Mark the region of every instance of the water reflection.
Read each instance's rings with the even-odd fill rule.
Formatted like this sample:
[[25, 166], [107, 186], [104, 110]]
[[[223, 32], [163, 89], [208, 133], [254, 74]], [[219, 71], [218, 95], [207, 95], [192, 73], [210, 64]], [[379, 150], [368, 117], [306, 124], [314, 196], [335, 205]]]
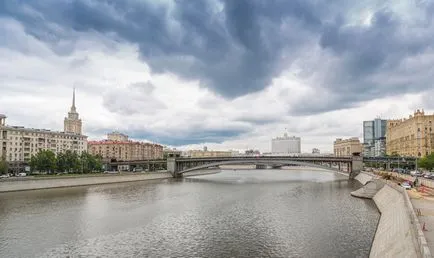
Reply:
[[355, 187], [344, 177], [335, 173], [314, 171], [242, 170], [181, 179], [129, 183], [125, 184], [45, 190], [0, 194], [0, 257], [57, 257], [68, 256], [141, 257], [331, 257], [367, 257], [379, 215], [372, 201], [351, 198], [349, 194]]

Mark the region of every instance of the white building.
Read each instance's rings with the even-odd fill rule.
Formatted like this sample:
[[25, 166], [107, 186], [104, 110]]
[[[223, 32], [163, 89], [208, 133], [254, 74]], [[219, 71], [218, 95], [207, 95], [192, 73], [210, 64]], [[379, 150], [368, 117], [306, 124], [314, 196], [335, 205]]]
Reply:
[[41, 150], [50, 150], [57, 154], [69, 150], [74, 151], [80, 154], [84, 151], [87, 151], [87, 136], [81, 135], [81, 122], [75, 109], [75, 94], [74, 94], [72, 107], [68, 117], [65, 121], [65, 131], [71, 129], [76, 132], [64, 132], [52, 131], [44, 129], [39, 129], [27, 128], [20, 126], [12, 126], [6, 125], [6, 116], [1, 114], [0, 115], [0, 157], [4, 158], [9, 164], [12, 169], [22, 169], [25, 164], [29, 162], [31, 157], [36, 154]]
[[75, 103], [75, 87], [73, 91], [73, 96], [72, 105], [67, 117], [64, 118], [64, 132], [66, 133], [70, 133], [80, 135], [82, 134], [82, 122], [80, 118], [79, 120], [79, 115], [76, 110]]
[[301, 139], [302, 138], [293, 136], [289, 138], [286, 132], [283, 137], [279, 137], [275, 138], [272, 139], [271, 148], [273, 154], [297, 154], [301, 153]]

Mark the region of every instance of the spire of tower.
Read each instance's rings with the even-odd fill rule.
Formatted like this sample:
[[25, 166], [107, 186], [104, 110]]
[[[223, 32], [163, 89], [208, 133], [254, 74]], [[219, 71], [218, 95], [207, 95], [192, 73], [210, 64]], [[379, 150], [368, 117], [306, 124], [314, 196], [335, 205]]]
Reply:
[[75, 85], [73, 88], [73, 93], [72, 108], [76, 109], [75, 108]]
[[71, 111], [69, 112], [73, 113], [76, 113], [75, 98], [75, 85], [73, 88], [73, 95], [72, 102]]

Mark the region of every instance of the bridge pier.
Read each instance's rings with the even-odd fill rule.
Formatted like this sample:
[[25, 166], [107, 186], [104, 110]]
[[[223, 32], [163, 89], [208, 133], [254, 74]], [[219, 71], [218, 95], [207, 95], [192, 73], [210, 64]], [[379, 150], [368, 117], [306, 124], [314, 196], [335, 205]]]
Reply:
[[265, 165], [257, 164], [256, 167], [256, 169], [265, 169], [268, 167]]
[[172, 157], [168, 157], [170, 158], [167, 158], [167, 171], [171, 173], [174, 178], [178, 178], [182, 177], [182, 175], [181, 173], [177, 173], [180, 171], [178, 167], [176, 162], [176, 158]]
[[350, 179], [354, 179], [361, 171], [363, 168], [363, 157], [358, 154], [353, 154], [352, 158], [352, 162], [348, 164], [349, 176]]

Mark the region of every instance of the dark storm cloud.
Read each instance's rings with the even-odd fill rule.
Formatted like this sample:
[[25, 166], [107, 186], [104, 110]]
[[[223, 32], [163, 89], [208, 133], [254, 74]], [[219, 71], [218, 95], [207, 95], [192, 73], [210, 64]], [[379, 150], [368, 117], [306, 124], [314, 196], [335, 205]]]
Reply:
[[[153, 72], [173, 72], [185, 78], [201, 80], [201, 84], [228, 98], [232, 98], [262, 89], [268, 85], [273, 77], [280, 73], [281, 54], [284, 47], [291, 46], [295, 52], [300, 42], [298, 30], [313, 30], [321, 24], [311, 5], [303, 1], [283, 1], [279, 0], [267, 1], [252, 0], [224, 1], [224, 8], [220, 10], [216, 1], [206, 0], [182, 0], [174, 1], [175, 5], [173, 11], [152, 1], [116, 1], [102, 0], [98, 1], [84, 0], [69, 1], [61, 0], [48, 0], [44, 1], [8, 1], [1, 3], [0, 14], [14, 17], [24, 23], [28, 32], [44, 40], [56, 43], [61, 37], [73, 37], [65, 32], [54, 31], [46, 24], [53, 23], [81, 32], [86, 31], [94, 31], [102, 33], [115, 33], [120, 40], [125, 40], [138, 44], [143, 58], [151, 67]], [[292, 17], [297, 25], [287, 34], [279, 28], [288, 17]], [[31, 15], [24, 11], [25, 5], [43, 16]], [[62, 49], [68, 53], [70, 49]]]
[[[233, 98], [263, 89], [270, 84], [272, 78], [276, 76], [295, 59], [299, 58], [299, 52], [320, 47], [322, 53], [328, 53], [335, 58], [333, 62], [319, 59], [309, 73], [322, 79], [314, 83], [318, 93], [328, 92], [329, 100], [323, 97], [302, 99], [299, 103], [291, 103], [291, 112], [295, 114], [311, 114], [356, 106], [363, 101], [409, 92], [425, 90], [432, 77], [427, 72], [416, 78], [411, 77], [413, 70], [402, 66], [404, 60], [424, 53], [433, 47], [433, 1], [417, 2], [417, 7], [426, 12], [411, 19], [405, 19], [395, 12], [385, 9], [376, 10], [369, 26], [354, 24], [349, 19], [353, 15], [345, 15], [353, 10], [356, 4], [350, 1], [266, 0], [176, 0], [170, 8], [155, 1], [75, 0], [15, 1], [0, 1], [0, 15], [15, 18], [24, 24], [27, 32], [51, 44], [58, 54], [68, 54], [74, 49], [74, 44], [56, 44], [63, 39], [73, 40], [77, 33], [94, 32], [109, 35], [117, 40], [132, 42], [139, 46], [141, 56], [150, 66], [154, 73], [172, 72], [186, 79], [198, 79], [203, 87], [207, 87], [227, 98]], [[428, 71], [428, 67], [418, 67], [418, 71]], [[64, 30], [55, 28], [52, 24], [59, 25]], [[326, 63], [331, 67], [323, 67], [321, 63]], [[396, 82], [395, 77], [401, 78]]]
[[[432, 69], [432, 60], [428, 60], [428, 65], [423, 65], [425, 58], [423, 54], [434, 47], [434, 29], [431, 16], [422, 17], [409, 21], [389, 10], [382, 9], [373, 14], [370, 26], [360, 25], [348, 26], [348, 21], [339, 18], [333, 23], [324, 25], [320, 38], [319, 43], [323, 50], [327, 51], [337, 58], [327, 69], [323, 67], [318, 69], [317, 73], [323, 73], [322, 81], [318, 83], [318, 91], [312, 96], [308, 96], [292, 106], [291, 113], [299, 115], [307, 115], [359, 106], [363, 101], [372, 100], [388, 96], [394, 96], [406, 93], [418, 93], [430, 89], [433, 80]], [[413, 62], [410, 66], [405, 62], [419, 57], [419, 62]], [[326, 95], [320, 94], [322, 90]]]

